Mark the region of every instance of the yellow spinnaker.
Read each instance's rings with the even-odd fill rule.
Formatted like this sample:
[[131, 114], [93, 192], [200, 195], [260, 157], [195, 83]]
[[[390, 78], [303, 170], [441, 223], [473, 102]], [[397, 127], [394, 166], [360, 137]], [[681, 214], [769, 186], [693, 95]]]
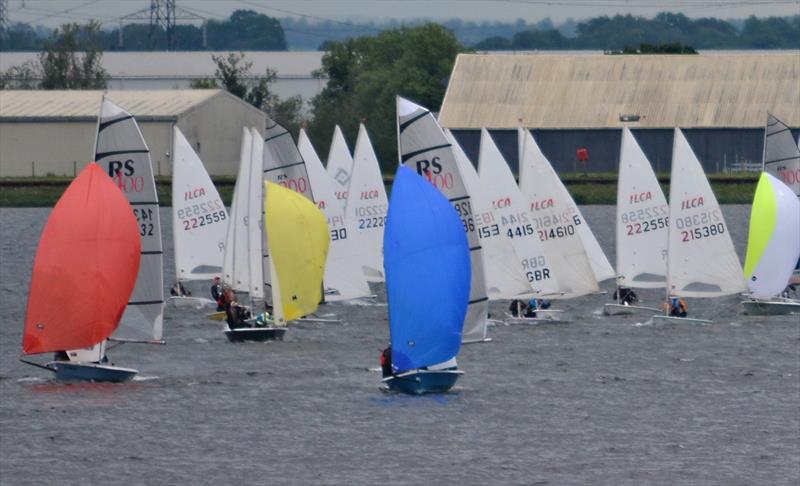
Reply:
[[286, 321], [296, 319], [315, 311], [322, 297], [322, 283], [330, 238], [327, 220], [324, 214], [305, 196], [276, 184], [266, 181], [265, 186], [265, 196], [264, 205], [269, 253], [274, 265], [284, 317]]
[[745, 278], [750, 279], [755, 269], [767, 248], [772, 237], [777, 223], [778, 211], [775, 191], [766, 173], [762, 173], [755, 192], [751, 215], [747, 248], [744, 269]]

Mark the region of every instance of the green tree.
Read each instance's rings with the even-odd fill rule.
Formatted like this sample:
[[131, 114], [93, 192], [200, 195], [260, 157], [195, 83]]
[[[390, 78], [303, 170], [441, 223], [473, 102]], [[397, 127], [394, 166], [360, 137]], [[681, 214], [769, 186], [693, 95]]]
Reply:
[[102, 35], [100, 31], [100, 24], [91, 20], [88, 24], [82, 26], [76, 23], [64, 24], [52, 33], [39, 56], [41, 68], [41, 89], [102, 89], [106, 87], [108, 76], [101, 64], [102, 56]]
[[334, 125], [339, 124], [352, 141], [360, 121], [366, 123], [378, 156], [385, 168], [395, 167], [396, 158], [395, 95], [401, 95], [437, 112], [441, 105], [450, 73], [457, 54], [466, 50], [456, 39], [452, 32], [437, 24], [426, 24], [415, 28], [401, 28], [383, 32], [375, 36], [365, 36], [327, 44], [321, 67], [314, 75], [327, 80], [327, 85], [312, 101], [313, 122], [309, 129], [309, 135], [317, 148], [324, 154], [328, 150]]
[[209, 89], [222, 88], [267, 113], [271, 118], [285, 127], [296, 136], [303, 121], [302, 111], [303, 103], [301, 96], [295, 96], [282, 100], [272, 91], [271, 86], [277, 75], [275, 70], [268, 67], [263, 75], [255, 75], [251, 74], [252, 62], [245, 60], [245, 54], [232, 52], [225, 55], [213, 55], [212, 59], [217, 66], [214, 78], [210, 78], [195, 80], [190, 84], [193, 89]]

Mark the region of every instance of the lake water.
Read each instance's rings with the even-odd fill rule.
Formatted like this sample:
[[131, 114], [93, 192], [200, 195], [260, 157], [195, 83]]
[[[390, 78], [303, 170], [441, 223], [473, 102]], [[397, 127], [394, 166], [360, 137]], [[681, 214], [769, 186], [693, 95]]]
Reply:
[[[319, 312], [339, 315], [342, 324], [305, 324], [291, 327], [283, 343], [228, 344], [218, 323], [205, 320], [201, 311], [166, 309], [164, 329], [167, 346], [123, 345], [109, 352], [113, 362], [141, 370], [133, 383], [64, 385], [53, 382], [49, 373], [17, 362], [33, 256], [48, 209], [0, 209], [0, 293], [3, 303], [0, 325], [0, 483], [5, 485], [40, 484], [430, 484], [638, 485], [645, 484], [797, 485], [800, 481], [800, 321], [795, 317], [750, 318], [739, 315], [738, 297], [688, 301], [692, 315], [715, 318], [713, 326], [651, 325], [646, 317], [603, 317], [599, 313], [609, 294], [556, 303], [573, 322], [566, 324], [490, 327], [491, 343], [464, 346], [458, 360], [465, 373], [451, 394], [413, 398], [379, 392], [378, 355], [389, 339], [383, 288], [377, 305], [327, 304]], [[584, 213], [613, 264], [613, 206], [584, 207]], [[750, 207], [729, 205], [723, 209], [738, 250], [743, 255]], [[171, 237], [165, 237], [167, 288], [173, 277]], [[640, 297], [656, 306], [661, 291], [641, 291]], [[169, 210], [161, 209], [165, 235], [171, 235]], [[501, 316], [506, 303], [492, 303], [492, 314]]]

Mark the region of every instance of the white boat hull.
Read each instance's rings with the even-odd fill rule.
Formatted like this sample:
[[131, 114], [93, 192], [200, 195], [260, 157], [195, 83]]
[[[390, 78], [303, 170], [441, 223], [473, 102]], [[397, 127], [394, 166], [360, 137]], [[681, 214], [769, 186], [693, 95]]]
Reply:
[[765, 316], [778, 315], [785, 315], [800, 314], [800, 301], [763, 301], [751, 300], [742, 302], [743, 309], [743, 313], [747, 315]]
[[200, 297], [180, 296], [172, 296], [167, 301], [176, 308], [193, 308], [198, 309], [216, 307], [216, 303], [210, 299]]
[[694, 318], [684, 317], [671, 316], [659, 315], [653, 315], [653, 322], [656, 324], [679, 323], [696, 324], [711, 324], [714, 322], [711, 320]]
[[608, 316], [625, 315], [632, 315], [639, 312], [646, 312], [650, 313], [655, 312], [659, 312], [659, 309], [645, 306], [614, 304], [605, 304], [603, 308], [603, 313]]
[[536, 310], [537, 316], [535, 317], [515, 317], [507, 313], [506, 314], [506, 324], [528, 324], [551, 323], [564, 323], [569, 322], [563, 316], [563, 310]]

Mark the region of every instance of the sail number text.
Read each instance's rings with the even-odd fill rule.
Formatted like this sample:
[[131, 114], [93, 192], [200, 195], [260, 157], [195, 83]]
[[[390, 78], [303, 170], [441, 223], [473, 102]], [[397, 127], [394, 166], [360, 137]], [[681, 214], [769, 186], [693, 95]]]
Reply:
[[659, 229], [666, 228], [668, 227], [669, 217], [661, 217], [648, 221], [644, 221], [640, 223], [626, 224], [627, 235], [632, 235], [655, 231]]
[[176, 211], [176, 216], [181, 222], [185, 231], [189, 231], [193, 229], [210, 225], [218, 222], [223, 221], [227, 218], [223, 205], [220, 199], [216, 199], [212, 201], [202, 202], [181, 208]]

